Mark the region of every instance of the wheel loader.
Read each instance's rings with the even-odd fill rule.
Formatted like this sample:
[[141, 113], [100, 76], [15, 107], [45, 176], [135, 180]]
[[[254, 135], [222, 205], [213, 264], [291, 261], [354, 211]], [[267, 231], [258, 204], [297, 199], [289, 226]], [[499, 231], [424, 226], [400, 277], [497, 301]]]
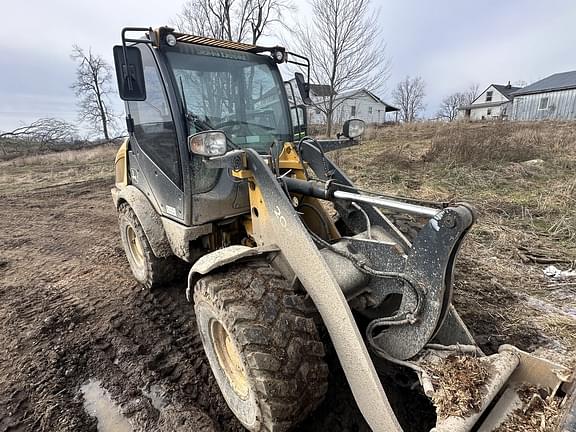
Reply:
[[[216, 381], [230, 409], [248, 431], [297, 431], [299, 423], [314, 412], [329, 390], [326, 350], [334, 351], [359, 410], [372, 431], [385, 432], [408, 430], [437, 431], [491, 431], [514, 423], [514, 415], [525, 413], [536, 398], [554, 399], [562, 412], [558, 430], [575, 430], [573, 379], [568, 369], [507, 345], [491, 356], [483, 354], [452, 304], [454, 268], [460, 245], [477, 218], [472, 207], [464, 203], [433, 205], [359, 189], [329, 157], [331, 151], [359, 144], [365, 124], [356, 118], [346, 121], [336, 139], [316, 139], [307, 134], [306, 105], [311, 103], [309, 92], [310, 59], [279, 46], [264, 47], [179, 33], [168, 27], [153, 28], [123, 28], [121, 44], [113, 48], [120, 97], [125, 101], [128, 137], [118, 150], [115, 161], [115, 185], [111, 192], [119, 217], [121, 239], [134, 277], [147, 288], [155, 288], [174, 278], [188, 264], [186, 295], [193, 307], [204, 349]], [[408, 391], [438, 403], [439, 386], [437, 375], [463, 357], [483, 370], [472, 409], [444, 414], [435, 409], [430, 421], [407, 399], [398, 404], [410, 415], [401, 415], [391, 402], [400, 398], [388, 384], [401, 374]], [[395, 224], [388, 214], [411, 215], [425, 222], [415, 236], [407, 236]], [[293, 79], [284, 82], [279, 68], [296, 71]], [[529, 401], [523, 395], [526, 386], [539, 389]]]

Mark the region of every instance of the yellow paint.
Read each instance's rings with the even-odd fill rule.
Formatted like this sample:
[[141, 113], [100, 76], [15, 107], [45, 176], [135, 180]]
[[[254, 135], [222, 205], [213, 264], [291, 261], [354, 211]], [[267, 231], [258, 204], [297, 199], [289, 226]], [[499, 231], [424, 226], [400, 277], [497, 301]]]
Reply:
[[236, 394], [243, 400], [247, 399], [249, 392], [249, 387], [248, 380], [244, 365], [237, 348], [234, 342], [225, 327], [215, 319], [212, 323], [211, 330], [214, 347], [220, 367], [224, 371], [229, 383]]
[[116, 187], [120, 188], [124, 187], [128, 185], [127, 170], [127, 154], [128, 140], [126, 138], [118, 150], [115, 159], [115, 183]]
[[[250, 170], [241, 170], [232, 172], [233, 176], [239, 179], [247, 179], [249, 184], [250, 216], [243, 221], [247, 234], [251, 237], [259, 244], [263, 242], [261, 226], [269, 222], [269, 211], [265, 206], [260, 188], [256, 183]], [[301, 202], [305, 202], [317, 210], [313, 214], [310, 212], [305, 212], [301, 215], [304, 223], [312, 230], [323, 237], [327, 236], [326, 240], [335, 239], [340, 238], [339, 232], [319, 200], [311, 197], [304, 197], [300, 195], [295, 195]], [[301, 160], [292, 143], [285, 143], [282, 151], [279, 157], [279, 167], [281, 171], [286, 171], [291, 170], [288, 176], [302, 180], [306, 179], [305, 165]], [[320, 225], [326, 225], [329, 231], [326, 236], [319, 228]], [[324, 224], [318, 220], [319, 215], [323, 218]]]

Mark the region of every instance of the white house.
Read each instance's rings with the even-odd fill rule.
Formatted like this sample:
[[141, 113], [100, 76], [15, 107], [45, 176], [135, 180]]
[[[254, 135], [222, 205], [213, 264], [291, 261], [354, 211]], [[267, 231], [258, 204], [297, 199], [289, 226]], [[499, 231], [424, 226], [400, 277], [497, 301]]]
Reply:
[[[334, 123], [341, 124], [348, 119], [355, 118], [363, 120], [368, 124], [379, 124], [389, 121], [396, 120], [396, 116], [387, 115], [387, 113], [399, 112], [399, 109], [383, 101], [371, 92], [365, 89], [357, 89], [343, 92], [335, 95], [334, 105], [335, 107], [332, 117]], [[332, 91], [329, 85], [310, 84], [310, 95], [313, 105], [307, 108], [308, 114], [308, 124], [317, 125], [326, 124], [326, 117], [322, 108], [328, 105], [328, 100]], [[292, 79], [292, 84], [295, 89], [295, 85]], [[297, 94], [295, 99], [299, 99]]]
[[506, 85], [502, 85], [492, 84], [477, 97], [470, 105], [460, 107], [457, 119], [468, 119], [473, 121], [480, 120], [507, 119], [512, 113], [512, 105], [514, 97], [514, 92], [520, 90], [520, 87], [511, 86], [510, 82]]
[[[344, 92], [337, 95], [334, 102], [335, 108], [332, 118], [336, 124], [342, 124], [347, 120], [353, 118], [364, 120], [367, 124], [381, 124], [387, 121], [395, 120], [395, 117], [387, 116], [387, 113], [398, 112], [400, 109], [386, 103], [371, 92], [365, 89], [358, 89]], [[309, 118], [312, 124], [320, 124], [325, 123], [325, 114], [317, 115], [314, 110], [314, 117]]]

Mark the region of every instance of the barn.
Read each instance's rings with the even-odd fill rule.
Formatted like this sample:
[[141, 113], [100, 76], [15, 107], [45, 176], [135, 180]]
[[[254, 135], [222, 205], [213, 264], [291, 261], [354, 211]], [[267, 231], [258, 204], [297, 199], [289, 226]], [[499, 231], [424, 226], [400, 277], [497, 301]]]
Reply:
[[576, 119], [576, 71], [568, 71], [570, 72], [557, 73], [534, 83], [513, 93], [514, 98], [511, 117], [512, 120], [521, 121], [544, 120], [572, 120]]

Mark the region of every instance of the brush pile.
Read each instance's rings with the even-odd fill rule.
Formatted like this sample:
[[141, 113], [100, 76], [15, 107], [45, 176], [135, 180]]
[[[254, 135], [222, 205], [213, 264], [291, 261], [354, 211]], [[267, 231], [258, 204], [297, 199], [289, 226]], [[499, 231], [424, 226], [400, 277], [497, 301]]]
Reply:
[[556, 398], [549, 396], [546, 390], [533, 386], [524, 386], [517, 391], [523, 407], [517, 409], [510, 414], [507, 418], [494, 432], [553, 432], [557, 431], [558, 424], [560, 413], [560, 401]]
[[444, 419], [451, 416], [457, 416], [466, 417], [479, 411], [481, 402], [485, 391], [485, 384], [490, 372], [490, 365], [473, 356], [461, 354], [452, 354], [439, 361], [428, 361], [422, 365], [431, 378], [434, 390], [432, 397], [439, 419]]

